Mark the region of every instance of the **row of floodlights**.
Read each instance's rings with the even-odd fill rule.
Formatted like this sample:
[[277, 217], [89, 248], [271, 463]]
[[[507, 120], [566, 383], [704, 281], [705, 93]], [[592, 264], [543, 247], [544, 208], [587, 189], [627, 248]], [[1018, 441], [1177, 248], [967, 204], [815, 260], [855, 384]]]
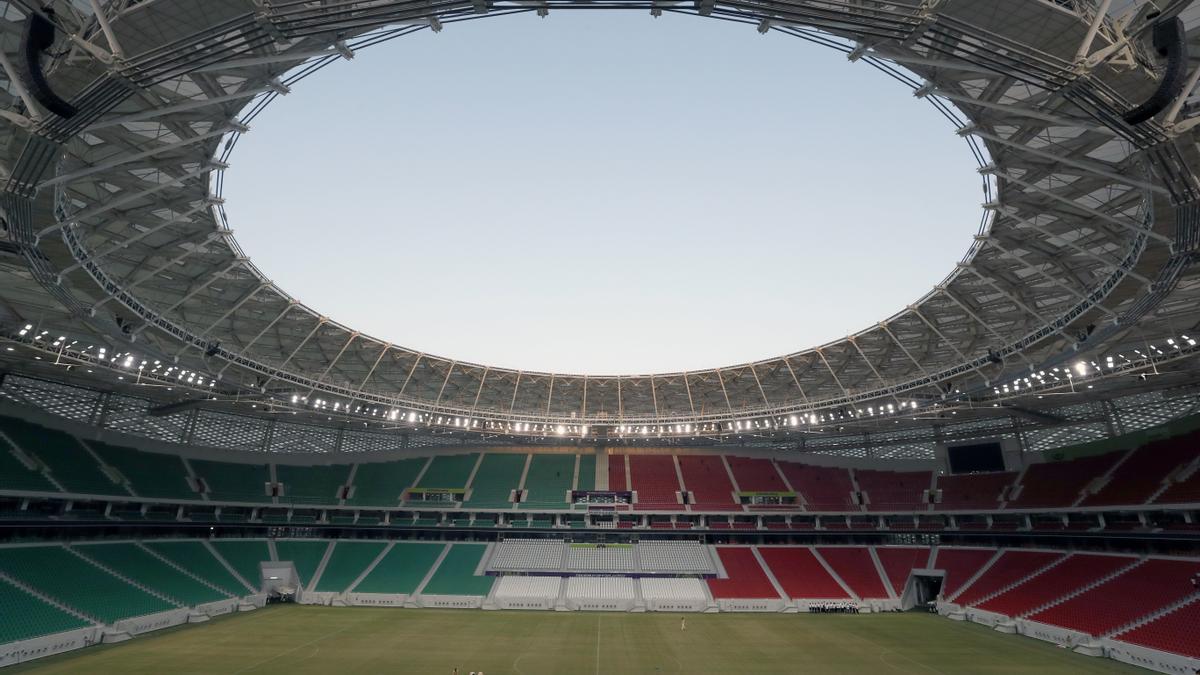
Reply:
[[[1011, 382], [993, 388], [993, 393], [998, 395], [1014, 393], [1018, 393], [1023, 389], [1029, 389], [1064, 382], [1073, 383], [1076, 377], [1087, 377], [1093, 374], [1098, 376], [1129, 365], [1135, 365], [1135, 361], [1121, 352], [1115, 355], [1108, 355], [1098, 360], [1080, 360], [1070, 366], [1054, 367], [1048, 370], [1041, 370], [1015, 379]], [[1196, 340], [1186, 335], [1182, 335], [1177, 339], [1167, 337], [1166, 341], [1168, 350], [1181, 350], [1197, 346]], [[1145, 352], [1139, 349], [1132, 349], [1138, 359], [1142, 360], [1167, 355], [1162, 349], [1153, 344], [1148, 344]]]
[[[139, 379], [144, 374], [152, 375], [159, 379], [172, 379], [182, 384], [204, 387], [215, 387], [215, 378], [197, 372], [166, 364], [159, 360], [146, 359], [132, 352], [109, 352], [105, 346], [88, 345], [77, 351], [96, 362], [116, 368], [136, 372]], [[74, 350], [79, 341], [75, 340], [68, 341], [66, 336], [59, 336], [52, 340], [47, 329], [33, 335], [34, 327], [28, 324], [17, 332], [20, 337], [30, 336], [31, 341], [35, 343], [43, 343], [54, 349], [65, 350], [69, 349]], [[125, 380], [124, 375], [119, 375], [118, 380]]]

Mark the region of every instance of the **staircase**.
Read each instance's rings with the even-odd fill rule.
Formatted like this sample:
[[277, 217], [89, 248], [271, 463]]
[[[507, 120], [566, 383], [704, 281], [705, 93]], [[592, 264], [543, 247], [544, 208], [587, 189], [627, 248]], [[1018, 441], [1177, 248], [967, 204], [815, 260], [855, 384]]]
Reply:
[[1135, 447], [1126, 451], [1117, 462], [1112, 465], [1106, 472], [1086, 486], [1072, 503], [1072, 507], [1079, 506], [1081, 502], [1088, 497], [1101, 491], [1111, 480], [1116, 471], [1139, 449]]
[[1132, 622], [1100, 636], [1106, 638], [1134, 629], [1156, 620], [1178, 609], [1195, 602], [1200, 601], [1200, 593], [1194, 593], [1176, 602], [1159, 609]]
[[871, 559], [887, 593], [889, 598], [894, 600], [898, 598], [890, 580], [878, 556], [874, 546], [869, 546], [867, 549]]
[[64, 604], [49, 596], [45, 595], [36, 589], [27, 585], [20, 581], [1, 572], [0, 573], [0, 579], [14, 586], [48, 604], [62, 611], [88, 622], [95, 624], [104, 624], [100, 620]]
[[219, 553], [209, 540], [202, 540], [203, 544], [209, 551], [233, 577], [242, 583], [247, 589], [253, 593], [258, 593], [260, 589], [239, 574]]
[[417, 596], [421, 594], [426, 586], [433, 577], [449, 552], [451, 548], [452, 544], [447, 543], [430, 568], [426, 575], [414, 591], [412, 595]]
[[1014, 582], [1005, 586], [990, 594], [981, 597], [974, 602], [974, 606], [979, 606], [1041, 575], [1063, 563], [1071, 557], [1070, 554], [1065, 554], [1056, 560], [1038, 569], [1031, 574], [1021, 578]]
[[950, 598], [946, 598], [946, 601], [952, 602], [990, 569], [1003, 553], [1005, 549], [998, 549], [989, 560], [971, 577], [957, 590], [954, 596]]
[[308, 584], [307, 590], [311, 591], [316, 588], [332, 554], [333, 550], [336, 545], [337, 541], [330, 541], [318, 566]]
[[385, 547], [377, 556], [347, 588], [345, 593], [352, 593], [359, 583], [361, 583], [376, 567], [379, 563], [392, 549], [395, 545], [395, 541], [390, 541]]
[[862, 600], [852, 589], [828, 563], [820, 554], [815, 547], [809, 546], [809, 550], [830, 576], [840, 585], [847, 595], [856, 601]]
[[791, 604], [792, 600], [775, 577], [770, 567], [762, 557], [760, 552], [757, 546], [752, 546], [751, 550], [755, 559], [767, 577], [780, 598], [786, 603]]

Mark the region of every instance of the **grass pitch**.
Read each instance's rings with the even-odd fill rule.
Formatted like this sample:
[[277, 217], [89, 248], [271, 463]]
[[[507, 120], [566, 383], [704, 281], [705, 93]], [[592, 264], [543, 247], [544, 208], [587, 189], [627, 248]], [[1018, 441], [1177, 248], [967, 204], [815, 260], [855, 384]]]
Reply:
[[234, 674], [345, 675], [388, 673], [450, 674], [455, 666], [461, 675], [481, 670], [489, 675], [772, 673], [978, 674], [1037, 675], [1150, 672], [1108, 660], [1082, 656], [1046, 643], [920, 613], [869, 615], [687, 614], [687, 631], [680, 631], [680, 614], [636, 613], [540, 612], [279, 606], [140, 637], [126, 643], [97, 647], [6, 669], [4, 675], [78, 673], [97, 675], [224, 673]]

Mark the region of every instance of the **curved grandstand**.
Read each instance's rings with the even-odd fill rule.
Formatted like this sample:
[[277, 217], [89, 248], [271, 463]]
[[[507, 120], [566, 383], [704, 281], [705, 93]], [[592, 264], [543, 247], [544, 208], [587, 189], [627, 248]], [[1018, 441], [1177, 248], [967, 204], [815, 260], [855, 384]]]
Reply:
[[[181, 0], [17, 2], [0, 4], [5, 86], [0, 95], [0, 599], [0, 666], [292, 598], [306, 604], [646, 612], [876, 612], [919, 607], [1167, 673], [1199, 669], [1200, 491], [1197, 335], [1200, 331], [1200, 152], [1197, 145], [1200, 9], [1187, 0], [813, 1], [696, 3], [466, 0], [462, 2]], [[508, 370], [417, 352], [338, 324], [273, 284], [238, 245], [223, 207], [222, 182], [237, 142], [263, 108], [316, 70], [381, 42], [463, 21], [577, 9], [693, 14], [823, 44], [894, 77], [948, 119], [977, 156], [986, 201], [971, 249], [933, 291], [855, 335], [764, 361], [693, 372], [599, 376]], [[635, 672], [664, 664], [633, 659], [620, 667]], [[601, 623], [595, 623], [595, 666], [601, 672]], [[520, 672], [524, 651], [499, 666]], [[1063, 661], [1063, 673], [1100, 664]]]

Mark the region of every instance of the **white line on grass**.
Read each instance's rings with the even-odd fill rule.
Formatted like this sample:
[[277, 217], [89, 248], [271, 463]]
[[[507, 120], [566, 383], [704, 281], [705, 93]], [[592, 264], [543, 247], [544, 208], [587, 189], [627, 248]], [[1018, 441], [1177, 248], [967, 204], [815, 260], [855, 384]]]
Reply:
[[600, 613], [597, 616], [596, 650], [595, 659], [595, 671], [596, 675], [600, 675]]
[[333, 631], [331, 631], [312, 641], [299, 644], [289, 649], [263, 660], [236, 671], [231, 675], [238, 675], [247, 672], [281, 657], [289, 654], [307, 646], [313, 646], [320, 642], [359, 626], [358, 622]]

